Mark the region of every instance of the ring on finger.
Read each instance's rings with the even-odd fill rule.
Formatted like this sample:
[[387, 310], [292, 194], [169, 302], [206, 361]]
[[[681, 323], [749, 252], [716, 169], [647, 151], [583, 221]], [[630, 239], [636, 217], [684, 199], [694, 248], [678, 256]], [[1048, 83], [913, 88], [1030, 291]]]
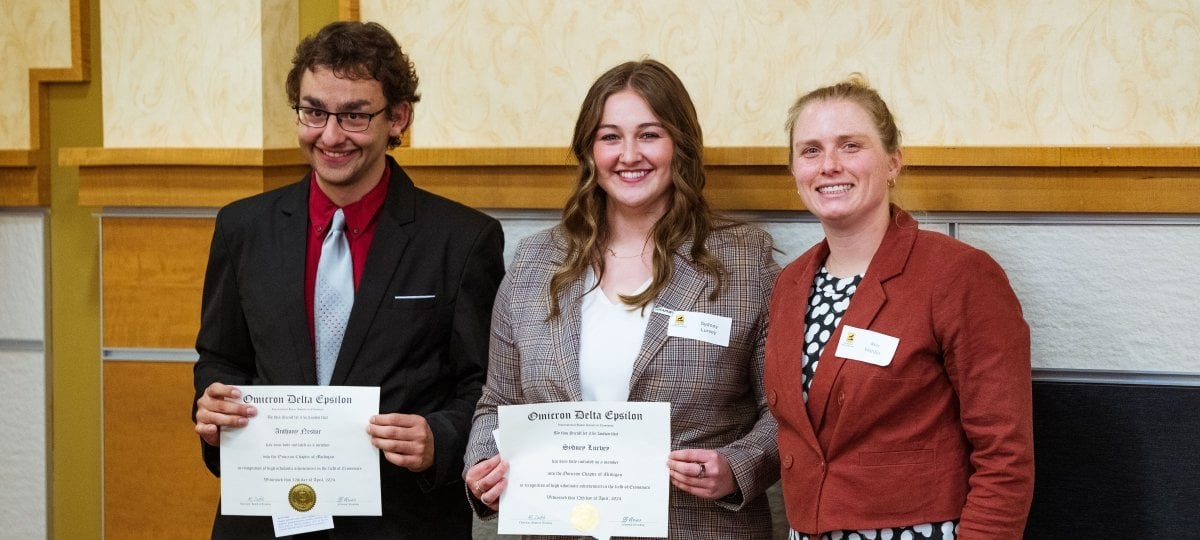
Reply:
[[702, 479], [706, 477], [706, 467], [704, 463], [699, 463], [700, 469], [698, 474], [697, 477]]

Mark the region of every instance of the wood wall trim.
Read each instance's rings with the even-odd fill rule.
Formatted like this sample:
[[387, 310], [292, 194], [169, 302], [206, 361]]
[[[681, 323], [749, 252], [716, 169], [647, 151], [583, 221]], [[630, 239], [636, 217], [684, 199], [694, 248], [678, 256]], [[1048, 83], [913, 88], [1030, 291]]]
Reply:
[[71, 65], [63, 68], [35, 68], [29, 70], [30, 126], [30, 140], [33, 148], [26, 150], [0, 150], [0, 206], [50, 206], [50, 164], [48, 152], [50, 138], [48, 126], [49, 102], [45, 88], [47, 84], [57, 82], [84, 82], [89, 80], [90, 73], [89, 32], [90, 18], [89, 4], [87, 0], [70, 0], [70, 13]]
[[39, 150], [0, 150], [0, 206], [13, 207], [45, 206], [49, 204], [49, 191], [48, 168], [38, 165], [47, 163], [46, 152]]
[[274, 149], [233, 148], [61, 148], [59, 154], [60, 165], [86, 167], [125, 166], [260, 166], [303, 165], [307, 162], [297, 148]]
[[[1200, 146], [1076, 147], [990, 147], [968, 146], [916, 146], [903, 148], [905, 166], [983, 167], [1200, 167]], [[526, 147], [522, 148], [405, 148], [392, 151], [399, 161], [409, 165], [575, 165], [575, 160], [567, 147]], [[788, 155], [785, 147], [710, 147], [705, 149], [705, 161], [711, 166], [786, 166]]]
[[78, 166], [80, 177], [79, 202], [81, 206], [164, 207], [220, 207], [229, 202], [275, 188], [297, 180], [309, 169], [298, 149], [126, 148], [61, 148], [59, 154], [60, 165]]
[[[912, 210], [958, 212], [1011, 212], [1200, 213], [1200, 147], [957, 147], [905, 147], [905, 169], [895, 193], [899, 203]], [[295, 149], [149, 149], [63, 148], [59, 155], [60, 164], [80, 166], [80, 204], [92, 206], [218, 207], [233, 200], [296, 180], [307, 168], [301, 154]], [[422, 187], [479, 208], [561, 208], [573, 184], [577, 168], [568, 149], [561, 147], [522, 148], [397, 148], [391, 152]], [[706, 190], [715, 207], [727, 210], [803, 210], [786, 166], [787, 148], [767, 147], [716, 147], [705, 149], [710, 179]]]
[[339, 20], [348, 21], [360, 21], [360, 4], [358, 0], [339, 0]]

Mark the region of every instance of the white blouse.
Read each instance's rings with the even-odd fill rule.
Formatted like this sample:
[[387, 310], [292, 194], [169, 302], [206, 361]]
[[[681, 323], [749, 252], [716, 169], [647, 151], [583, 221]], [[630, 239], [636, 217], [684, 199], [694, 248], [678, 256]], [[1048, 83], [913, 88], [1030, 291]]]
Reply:
[[[581, 317], [579, 372], [583, 401], [627, 401], [632, 371], [642, 344], [648, 319], [653, 309], [653, 303], [642, 309], [619, 302], [613, 304], [600, 287], [595, 287], [582, 298]], [[584, 290], [592, 289], [596, 282], [594, 272], [589, 269], [584, 281]], [[647, 289], [652, 281], [651, 277], [632, 294], [637, 294]]]

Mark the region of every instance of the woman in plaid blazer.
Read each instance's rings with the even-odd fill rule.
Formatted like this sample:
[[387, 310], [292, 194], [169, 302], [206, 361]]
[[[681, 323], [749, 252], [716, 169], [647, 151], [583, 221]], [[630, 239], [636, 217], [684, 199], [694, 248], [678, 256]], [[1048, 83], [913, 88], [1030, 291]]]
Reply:
[[[703, 199], [702, 134], [693, 104], [681, 82], [666, 66], [651, 59], [617, 65], [594, 82], [581, 108], [571, 147], [581, 167], [578, 182], [559, 225], [523, 240], [499, 292], [493, 312], [488, 379], [476, 410], [465, 459], [469, 500], [482, 517], [493, 515], [506, 485], [507, 464], [499, 458], [493, 436], [497, 405], [589, 400], [671, 402], [671, 451], [666, 462], [671, 479], [669, 531], [671, 538], [771, 538], [770, 507], [762, 492], [779, 478], [775, 424], [765, 402], [762, 383], [767, 301], [779, 268], [773, 258], [771, 237], [757, 228], [719, 218]], [[730, 337], [727, 345], [668, 335], [669, 314], [677, 310], [729, 318]]]

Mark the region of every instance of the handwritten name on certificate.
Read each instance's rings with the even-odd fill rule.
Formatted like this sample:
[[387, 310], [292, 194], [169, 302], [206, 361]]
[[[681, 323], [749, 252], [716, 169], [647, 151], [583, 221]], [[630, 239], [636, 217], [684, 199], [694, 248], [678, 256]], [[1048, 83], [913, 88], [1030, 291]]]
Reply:
[[316, 516], [350, 515], [381, 516], [379, 452], [371, 443], [367, 428], [371, 416], [379, 412], [379, 387], [321, 386], [239, 386], [242, 396], [239, 401], [257, 407], [257, 413], [243, 428], [222, 428], [220, 448], [222, 512], [227, 515]]
[[668, 533], [669, 472], [665, 464], [670, 450], [670, 404], [641, 402], [564, 402], [498, 407], [497, 445], [503, 458], [510, 464], [507, 488], [501, 497], [498, 530], [500, 534], [560, 535], [587, 535], [606, 540], [609, 536], [665, 537]]

